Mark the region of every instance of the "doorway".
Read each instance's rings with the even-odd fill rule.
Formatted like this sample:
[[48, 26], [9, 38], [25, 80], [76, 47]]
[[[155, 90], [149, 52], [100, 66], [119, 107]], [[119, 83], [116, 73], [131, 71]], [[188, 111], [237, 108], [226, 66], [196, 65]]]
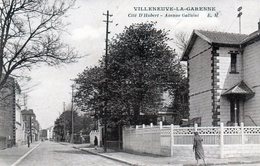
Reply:
[[240, 123], [240, 112], [239, 103], [239, 99], [237, 98], [231, 98], [230, 101], [230, 120], [232, 124], [236, 124], [235, 123], [239, 125]]

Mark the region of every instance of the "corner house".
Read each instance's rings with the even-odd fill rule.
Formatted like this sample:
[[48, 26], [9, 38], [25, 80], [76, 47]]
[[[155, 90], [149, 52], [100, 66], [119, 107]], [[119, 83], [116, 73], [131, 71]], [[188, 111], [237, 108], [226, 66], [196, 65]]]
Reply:
[[192, 34], [187, 47], [182, 57], [182, 61], [187, 61], [187, 65], [189, 85], [189, 99], [190, 119], [196, 119], [200, 126], [219, 126], [222, 121], [226, 125], [238, 125], [242, 122], [248, 126], [256, 126], [260, 125], [260, 76], [258, 72], [260, 72], [260, 21], [258, 24], [258, 30], [248, 35], [210, 31], [194, 30]]

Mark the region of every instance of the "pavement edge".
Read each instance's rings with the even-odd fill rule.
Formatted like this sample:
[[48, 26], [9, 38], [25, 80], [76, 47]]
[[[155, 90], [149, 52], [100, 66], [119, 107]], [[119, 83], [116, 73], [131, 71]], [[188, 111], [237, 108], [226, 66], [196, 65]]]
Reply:
[[133, 163], [125, 160], [116, 158], [114, 157], [99, 153], [93, 152], [88, 150], [75, 147], [72, 148], [74, 148], [88, 153], [101, 156], [115, 161], [123, 163], [128, 165], [135, 166], [141, 166], [143, 165]]
[[[100, 153], [95, 152], [85, 149], [80, 148], [73, 146], [73, 148], [86, 152], [92, 154], [107, 158], [115, 161], [123, 163], [128, 165], [135, 166], [145, 166], [145, 165], [134, 163], [133, 163], [129, 161], [125, 161], [127, 160], [117, 158], [110, 156]], [[207, 166], [220, 165], [238, 164], [255, 164], [260, 163], [260, 161], [228, 161], [224, 162], [216, 163], [209, 162], [206, 164]], [[194, 166], [194, 164], [180, 164], [183, 166]]]
[[10, 166], [16, 166], [17, 165], [25, 158], [35, 149], [41, 144], [41, 142], [27, 152], [15, 162]]

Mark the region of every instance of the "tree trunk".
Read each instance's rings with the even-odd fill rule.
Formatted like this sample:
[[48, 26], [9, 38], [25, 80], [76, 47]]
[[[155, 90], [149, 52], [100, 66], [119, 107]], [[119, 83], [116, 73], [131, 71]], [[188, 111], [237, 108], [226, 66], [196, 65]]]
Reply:
[[140, 109], [140, 105], [141, 107], [140, 102], [141, 101], [137, 100], [136, 101], [133, 106], [134, 115], [133, 120], [134, 124], [137, 125], [140, 123], [139, 121]]

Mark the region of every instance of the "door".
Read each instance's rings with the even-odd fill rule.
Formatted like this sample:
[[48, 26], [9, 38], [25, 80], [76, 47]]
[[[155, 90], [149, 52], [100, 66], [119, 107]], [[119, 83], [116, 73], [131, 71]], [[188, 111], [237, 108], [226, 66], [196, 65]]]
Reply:
[[231, 98], [233, 99], [230, 99], [230, 119], [231, 123], [234, 123], [232, 124], [237, 123], [239, 126], [240, 122], [240, 117], [239, 119], [240, 115], [239, 103], [239, 99], [235, 98]]

